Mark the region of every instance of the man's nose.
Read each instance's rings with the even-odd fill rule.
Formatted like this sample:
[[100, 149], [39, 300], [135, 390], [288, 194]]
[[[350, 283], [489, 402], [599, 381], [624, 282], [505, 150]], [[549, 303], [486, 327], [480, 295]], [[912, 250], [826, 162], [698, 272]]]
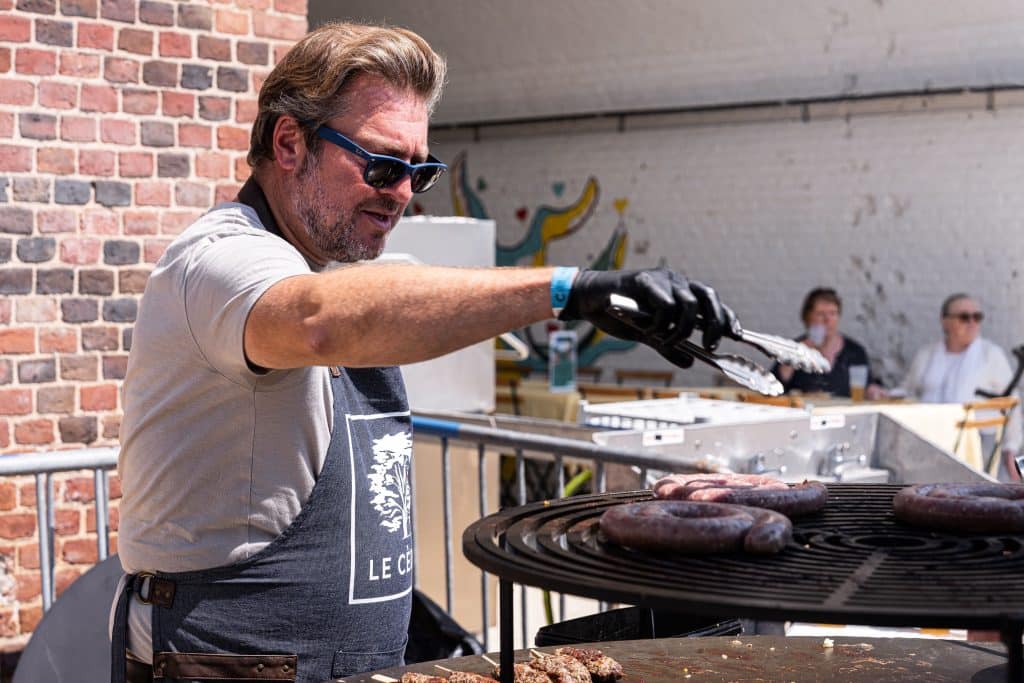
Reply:
[[380, 191], [389, 195], [395, 202], [400, 202], [403, 208], [411, 201], [413, 194], [411, 186], [411, 176], [405, 175], [398, 183], [382, 189]]

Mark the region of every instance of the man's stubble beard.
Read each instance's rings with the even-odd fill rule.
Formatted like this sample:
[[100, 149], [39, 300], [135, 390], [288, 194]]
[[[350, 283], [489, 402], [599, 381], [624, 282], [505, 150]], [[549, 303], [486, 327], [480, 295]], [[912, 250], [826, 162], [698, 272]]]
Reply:
[[317, 161], [308, 156], [304, 160], [303, 166], [296, 175], [298, 186], [296, 193], [296, 213], [304, 225], [311, 240], [318, 251], [334, 261], [344, 263], [375, 259], [382, 253], [384, 245], [373, 246], [359, 240], [356, 235], [356, 218], [359, 211], [358, 207], [341, 215], [334, 223], [328, 226], [330, 210], [325, 201], [326, 196]]

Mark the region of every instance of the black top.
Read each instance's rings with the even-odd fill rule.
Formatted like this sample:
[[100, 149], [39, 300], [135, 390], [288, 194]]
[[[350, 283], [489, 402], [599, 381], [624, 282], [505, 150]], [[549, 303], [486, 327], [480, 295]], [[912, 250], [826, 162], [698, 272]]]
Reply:
[[[784, 381], [779, 377], [787, 393], [796, 389], [805, 393], [826, 392], [834, 396], [848, 397], [851, 395], [849, 381], [849, 367], [860, 365], [869, 367], [868, 384], [882, 384], [871, 372], [869, 362], [865, 349], [857, 342], [843, 334], [844, 344], [832, 365], [831, 372], [824, 374], [817, 374], [796, 370], [788, 382]], [[771, 369], [778, 378], [780, 367], [778, 363]], [[803, 341], [807, 335], [801, 335], [795, 341]]]

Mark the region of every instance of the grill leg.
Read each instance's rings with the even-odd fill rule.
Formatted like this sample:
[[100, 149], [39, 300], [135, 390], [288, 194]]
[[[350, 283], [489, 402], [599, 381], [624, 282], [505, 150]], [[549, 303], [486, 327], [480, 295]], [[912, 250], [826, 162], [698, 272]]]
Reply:
[[499, 579], [499, 612], [500, 634], [500, 667], [501, 671], [500, 678], [501, 683], [514, 683], [514, 627], [513, 620], [514, 612], [513, 585], [511, 581]]
[[1007, 679], [1008, 683], [1019, 683], [1024, 680], [1024, 644], [1021, 643], [1024, 636], [1024, 622], [1010, 622], [1001, 629], [1002, 639], [1008, 650]]

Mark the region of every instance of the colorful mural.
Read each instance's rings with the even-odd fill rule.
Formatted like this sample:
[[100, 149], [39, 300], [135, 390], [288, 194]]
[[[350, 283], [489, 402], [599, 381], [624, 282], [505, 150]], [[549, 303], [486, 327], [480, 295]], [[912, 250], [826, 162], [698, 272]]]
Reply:
[[[542, 204], [531, 212], [524, 206], [517, 210], [516, 217], [527, 226], [525, 232], [518, 241], [510, 245], [496, 244], [496, 263], [500, 266], [509, 266], [529, 263], [534, 266], [547, 265], [548, 246], [556, 240], [566, 239], [584, 227], [592, 216], [600, 198], [600, 187], [596, 178], [589, 177], [579, 196], [567, 205], [558, 207]], [[480, 177], [474, 186], [469, 177], [466, 151], [458, 154], [451, 165], [450, 183], [453, 211], [455, 215], [477, 218], [491, 218], [480, 195], [487, 187], [486, 181]], [[567, 329], [576, 329], [579, 335], [578, 360], [580, 366], [592, 365], [603, 353], [625, 351], [634, 347], [635, 343], [612, 338], [585, 323], [575, 322], [566, 323]], [[625, 260], [628, 237], [625, 221], [625, 212], [629, 203], [627, 198], [615, 199], [613, 205], [618, 215], [618, 222], [604, 247], [587, 267], [602, 270], [621, 268]], [[524, 328], [521, 334], [532, 350], [531, 356], [520, 364], [536, 369], [544, 369], [547, 364], [546, 328], [543, 335], [530, 328]], [[557, 182], [552, 184], [552, 191], [558, 198], [564, 193], [565, 183]]]

